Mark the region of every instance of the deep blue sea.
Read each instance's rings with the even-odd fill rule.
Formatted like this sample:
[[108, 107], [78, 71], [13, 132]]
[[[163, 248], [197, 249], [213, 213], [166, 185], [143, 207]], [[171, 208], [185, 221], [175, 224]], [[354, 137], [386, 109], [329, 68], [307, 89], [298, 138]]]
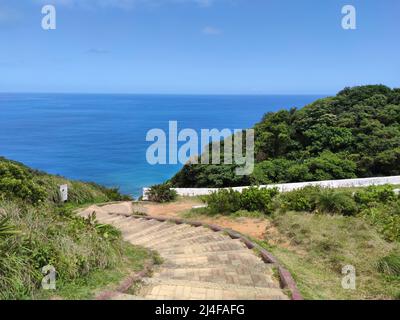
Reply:
[[146, 134], [150, 129], [157, 128], [167, 130], [169, 121], [173, 120], [178, 121], [178, 129], [193, 128], [200, 133], [200, 129], [244, 129], [249, 128], [259, 121], [266, 112], [295, 106], [300, 108], [322, 96], [264, 96], [148, 95], [62, 94], [0, 94], [0, 155], [26, 164], [34, 168], [76, 179], [96, 182], [110, 187], [117, 186], [124, 192], [137, 196], [142, 193], [140, 188], [162, 182], [171, 177], [180, 169], [181, 165], [149, 165], [146, 160], [146, 150], [151, 143], [146, 141]]

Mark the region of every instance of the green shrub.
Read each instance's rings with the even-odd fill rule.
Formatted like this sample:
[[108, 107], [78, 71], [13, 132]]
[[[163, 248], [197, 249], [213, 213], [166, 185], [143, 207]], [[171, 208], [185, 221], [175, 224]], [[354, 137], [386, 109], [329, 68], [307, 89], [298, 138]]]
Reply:
[[316, 208], [316, 202], [317, 196], [321, 191], [321, 187], [308, 186], [303, 188], [295, 190], [290, 192], [282, 193], [279, 200], [283, 209], [288, 210], [313, 212]]
[[260, 211], [268, 214], [272, 213], [273, 209], [273, 205], [272, 200], [279, 192], [277, 188], [270, 189], [264, 188], [250, 187], [252, 188], [244, 189], [240, 196], [240, 209], [250, 211]]
[[212, 214], [230, 214], [237, 211], [241, 209], [241, 193], [232, 189], [222, 189], [203, 198], [206, 203], [207, 203], [209, 212]]
[[7, 200], [20, 200], [23, 202], [36, 205], [42, 203], [59, 204], [60, 200], [59, 191], [59, 186], [63, 184], [68, 184], [68, 203], [81, 204], [100, 202], [132, 200], [130, 196], [122, 195], [117, 188], [107, 188], [97, 184], [69, 180], [57, 175], [51, 175], [35, 170], [33, 170], [23, 164], [0, 157], [0, 199]]
[[206, 202], [208, 206], [208, 212], [212, 214], [231, 214], [240, 210], [251, 211], [249, 212], [259, 211], [268, 214], [272, 213], [273, 209], [273, 204], [272, 200], [278, 193], [278, 189], [275, 188], [271, 189], [252, 187], [245, 189], [241, 193], [232, 189], [222, 189], [209, 195], [204, 197], [204, 202]]
[[379, 260], [377, 264], [378, 271], [384, 274], [391, 276], [400, 276], [400, 255], [396, 254], [393, 253]]
[[400, 203], [392, 203], [389, 205], [381, 205], [373, 207], [367, 208], [361, 211], [360, 216], [362, 217], [371, 224], [375, 226], [385, 239], [391, 241], [400, 241], [400, 216], [399, 211]]
[[396, 200], [396, 195], [393, 186], [389, 185], [383, 185], [381, 186], [371, 186], [364, 188], [361, 190], [356, 192], [354, 196], [355, 201], [361, 206], [366, 207], [373, 203], [386, 203]]
[[36, 204], [45, 200], [46, 196], [45, 190], [38, 185], [33, 181], [33, 177], [31, 173], [26, 169], [13, 163], [9, 162], [0, 162], [0, 196], [4, 199], [18, 199], [34, 204]]
[[160, 185], [155, 185], [150, 188], [147, 192], [148, 200], [161, 203], [170, 202], [176, 200], [177, 196], [177, 194], [175, 190], [171, 189], [171, 186], [168, 184], [158, 184]]
[[317, 195], [316, 202], [316, 208], [321, 212], [331, 214], [356, 215], [358, 209], [357, 205], [351, 194], [347, 192], [333, 190], [331, 189], [322, 189], [320, 193]]

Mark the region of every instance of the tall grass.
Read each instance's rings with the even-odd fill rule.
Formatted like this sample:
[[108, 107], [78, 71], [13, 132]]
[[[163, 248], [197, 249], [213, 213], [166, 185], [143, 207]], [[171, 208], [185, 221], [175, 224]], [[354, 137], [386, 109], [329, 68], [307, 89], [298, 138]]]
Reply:
[[400, 277], [400, 256], [399, 254], [391, 253], [391, 254], [380, 259], [377, 264], [378, 270], [382, 273], [391, 276], [395, 276]]
[[40, 287], [42, 277], [41, 268], [47, 265], [53, 265], [57, 272], [57, 279], [61, 282], [71, 281], [85, 275], [94, 270], [110, 268], [120, 261], [121, 239], [118, 235], [113, 237], [105, 236], [103, 229], [98, 227], [93, 221], [70, 214], [61, 216], [55, 213], [53, 208], [48, 206], [35, 207], [29, 206], [22, 207], [12, 202], [0, 202], [0, 219], [6, 219], [11, 229], [20, 231], [16, 234], [7, 233], [0, 241], [0, 299], [18, 299], [31, 298]]

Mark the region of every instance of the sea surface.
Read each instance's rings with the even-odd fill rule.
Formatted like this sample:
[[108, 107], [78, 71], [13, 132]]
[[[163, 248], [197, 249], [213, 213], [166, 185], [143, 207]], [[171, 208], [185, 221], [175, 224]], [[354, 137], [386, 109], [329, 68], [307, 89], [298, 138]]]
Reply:
[[31, 167], [75, 179], [95, 182], [111, 187], [118, 187], [124, 192], [137, 196], [141, 194], [141, 188], [165, 181], [170, 178], [180, 169], [182, 165], [149, 165], [146, 160], [146, 150], [153, 143], [145, 141], [147, 132], [155, 127], [168, 131], [168, 121], [178, 121], [178, 129], [191, 128], [200, 133], [200, 129], [246, 129], [259, 122], [265, 113], [295, 106], [301, 107], [321, 97], [309, 95], [305, 96], [285, 95], [275, 96], [203, 95], [130, 95], [82, 94], [10, 94], [0, 93], [0, 156], [22, 162]]

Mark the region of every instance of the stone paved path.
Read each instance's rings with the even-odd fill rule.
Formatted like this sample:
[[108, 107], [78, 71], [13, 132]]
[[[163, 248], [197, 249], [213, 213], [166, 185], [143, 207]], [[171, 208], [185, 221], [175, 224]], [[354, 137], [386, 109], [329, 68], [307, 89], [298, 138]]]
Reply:
[[95, 211], [99, 222], [113, 225], [121, 230], [125, 240], [133, 244], [142, 246], [157, 251], [163, 259], [163, 263], [154, 273], [152, 277], [143, 279], [144, 285], [136, 296], [121, 293], [115, 295], [112, 299], [125, 300], [152, 299], [157, 300], [171, 299], [176, 300], [234, 300], [238, 299], [263, 300], [284, 300], [289, 299], [280, 287], [277, 279], [273, 277], [273, 266], [264, 263], [253, 251], [248, 249], [242, 242], [233, 239], [221, 232], [216, 232], [204, 227], [195, 227], [184, 224], [180, 225], [173, 223], [119, 215], [129, 213], [130, 207], [127, 203], [99, 207], [93, 206], [79, 213], [84, 216]]

